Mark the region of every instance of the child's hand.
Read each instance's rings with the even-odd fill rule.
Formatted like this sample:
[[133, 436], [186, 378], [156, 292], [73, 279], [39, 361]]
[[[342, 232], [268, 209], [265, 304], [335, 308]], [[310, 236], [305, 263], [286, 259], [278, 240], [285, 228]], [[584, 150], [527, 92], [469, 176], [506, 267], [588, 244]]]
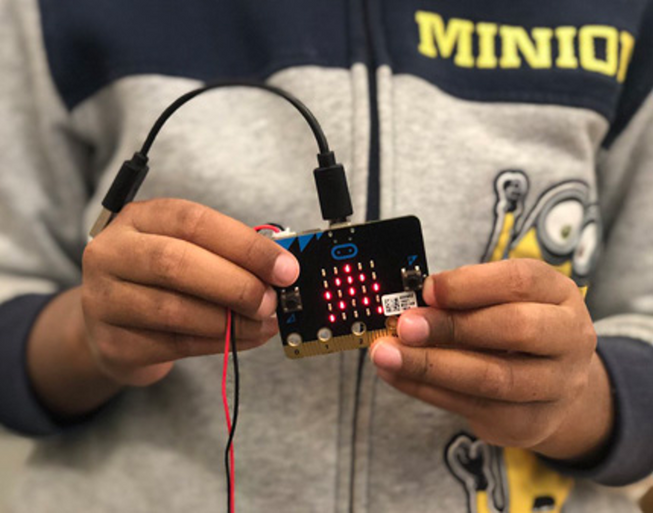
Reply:
[[276, 310], [276, 296], [270, 285], [287, 286], [295, 281], [299, 273], [299, 265], [293, 256], [278, 245], [237, 221], [201, 205], [181, 200], [164, 199], [130, 204], [85, 250], [83, 262], [82, 304], [89, 344], [99, 368], [120, 384], [143, 386], [156, 382], [168, 373], [177, 359], [223, 352], [227, 307], [239, 314], [236, 318], [236, 336], [241, 350], [262, 345], [277, 332], [276, 318], [271, 317]]
[[613, 419], [611, 398], [607, 374], [595, 351], [596, 337], [592, 322], [580, 292], [573, 282], [546, 264], [535, 260], [511, 260], [462, 268], [430, 277], [425, 284], [424, 299], [431, 307], [408, 311], [401, 317], [398, 327], [399, 339], [378, 340], [371, 349], [371, 356], [382, 378], [403, 392], [466, 417], [478, 436], [493, 444], [531, 448], [551, 457], [567, 459], [585, 457], [600, 447], [611, 431]]

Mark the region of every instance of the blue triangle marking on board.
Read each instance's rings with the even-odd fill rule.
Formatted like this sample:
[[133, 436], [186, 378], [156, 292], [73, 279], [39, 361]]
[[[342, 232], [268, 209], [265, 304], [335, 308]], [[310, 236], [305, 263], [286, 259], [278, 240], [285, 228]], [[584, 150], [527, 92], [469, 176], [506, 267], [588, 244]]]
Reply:
[[324, 234], [324, 232], [318, 232], [316, 235], [316, 240], [320, 240], [321, 238]]
[[295, 323], [296, 321], [296, 316], [297, 315], [293, 314], [286, 320], [287, 324]]
[[292, 244], [296, 239], [297, 238], [290, 238], [286, 239], [279, 240], [276, 242], [287, 250], [289, 250], [289, 249]]
[[418, 256], [417, 255], [413, 255], [408, 257], [408, 265], [413, 265], [416, 260], [417, 260]]
[[304, 252], [304, 250], [313, 238], [315, 236], [312, 234], [308, 234], [310, 235], [306, 235], [299, 237], [299, 241], [300, 251]]

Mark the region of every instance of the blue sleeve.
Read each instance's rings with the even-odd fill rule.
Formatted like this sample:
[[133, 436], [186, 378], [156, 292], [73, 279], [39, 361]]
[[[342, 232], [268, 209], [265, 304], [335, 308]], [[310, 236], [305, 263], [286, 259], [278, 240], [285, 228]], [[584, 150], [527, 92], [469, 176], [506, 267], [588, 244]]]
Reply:
[[615, 424], [611, 439], [600, 459], [590, 467], [582, 468], [570, 466], [548, 460], [556, 470], [574, 477], [589, 479], [608, 486], [623, 486], [641, 480], [653, 473], [653, 345], [631, 338], [607, 337], [599, 337], [598, 352], [605, 366], [611, 381], [615, 405]]
[[40, 403], [33, 390], [27, 373], [26, 356], [26, 346], [31, 329], [40, 312], [55, 295], [24, 295], [0, 305], [0, 423], [13, 430], [26, 435], [35, 436], [49, 435], [60, 431], [64, 425], [56, 421]]

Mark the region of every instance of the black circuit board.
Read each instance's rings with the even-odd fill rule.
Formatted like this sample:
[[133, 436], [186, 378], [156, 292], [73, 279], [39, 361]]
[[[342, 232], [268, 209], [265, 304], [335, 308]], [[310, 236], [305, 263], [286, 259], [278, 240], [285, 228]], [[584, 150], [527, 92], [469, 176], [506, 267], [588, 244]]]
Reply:
[[278, 299], [277, 313], [284, 350], [289, 358], [301, 358], [366, 347], [380, 336], [394, 335], [397, 317], [407, 309], [424, 305], [421, 289], [428, 272], [420, 221], [415, 217], [411, 216], [357, 225], [345, 225], [330, 230], [308, 232], [274, 239], [298, 258], [301, 270], [298, 280], [290, 287], [277, 289]]

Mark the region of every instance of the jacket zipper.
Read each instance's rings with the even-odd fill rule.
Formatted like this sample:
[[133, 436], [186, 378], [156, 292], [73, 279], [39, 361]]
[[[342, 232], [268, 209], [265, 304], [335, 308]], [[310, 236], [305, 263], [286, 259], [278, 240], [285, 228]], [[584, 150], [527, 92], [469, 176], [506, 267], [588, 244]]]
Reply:
[[[379, 220], [380, 216], [380, 135], [376, 72], [377, 62], [375, 51], [371, 11], [372, 7], [371, 0], [361, 0], [362, 17], [364, 26], [367, 62], [370, 117], [370, 144], [368, 160], [368, 186], [366, 216], [367, 221]], [[350, 513], [354, 513], [356, 482], [356, 444], [358, 432], [358, 423], [363, 372], [368, 349], [360, 349], [355, 390], [352, 435], [352, 456], [350, 471], [350, 478], [349, 509]]]
[[366, 215], [367, 221], [379, 220], [380, 215], [380, 134], [376, 70], [377, 72], [377, 62], [371, 16], [372, 0], [362, 0], [363, 18], [367, 51], [368, 79], [370, 114], [370, 141], [368, 171], [368, 197]]

